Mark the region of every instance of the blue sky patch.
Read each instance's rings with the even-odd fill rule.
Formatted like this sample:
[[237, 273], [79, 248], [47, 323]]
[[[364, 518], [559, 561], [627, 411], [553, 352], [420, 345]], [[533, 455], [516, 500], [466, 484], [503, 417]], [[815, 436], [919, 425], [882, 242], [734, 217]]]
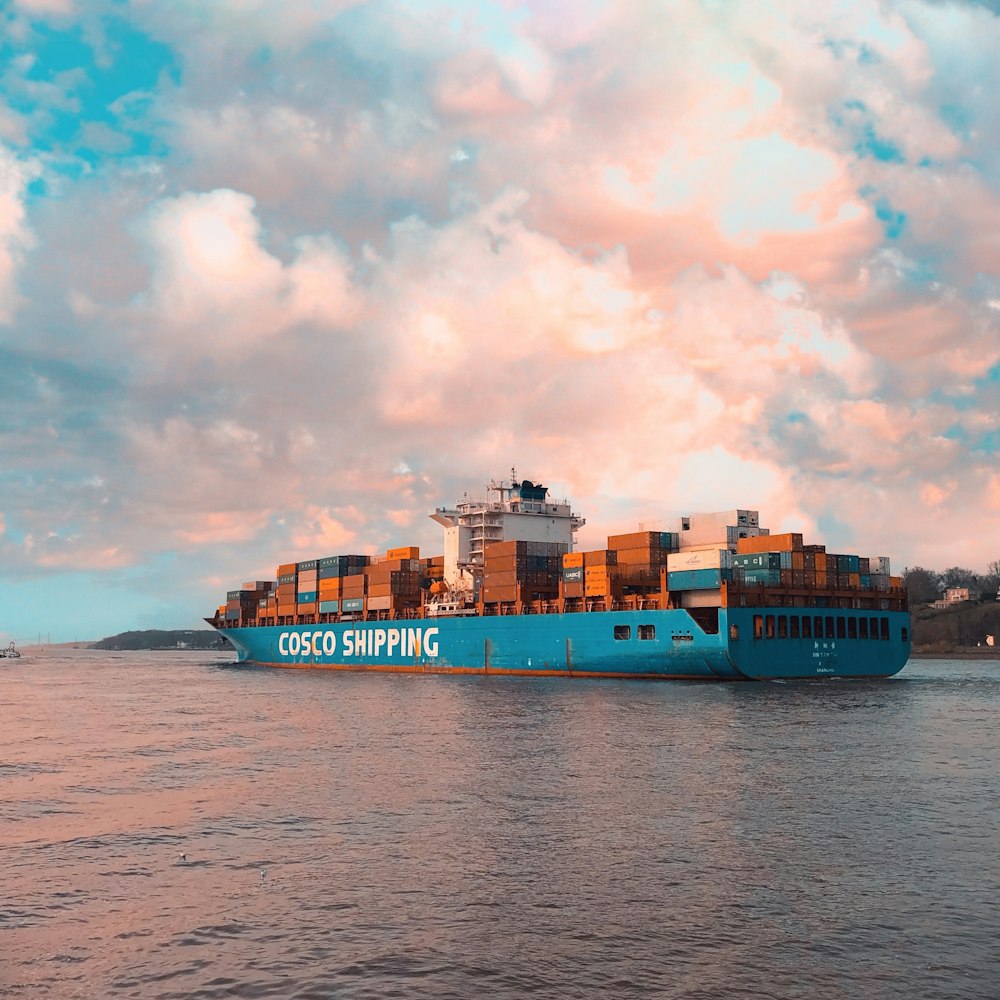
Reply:
[[887, 238], [896, 239], [902, 234], [906, 224], [906, 216], [903, 212], [895, 211], [886, 199], [878, 199], [875, 203], [875, 215], [882, 222]]
[[[11, 88], [6, 97], [13, 109], [32, 115], [34, 149], [49, 152], [70, 148], [92, 162], [117, 156], [153, 152], [157, 147], [150, 134], [151, 125], [146, 116], [150, 104], [149, 93], [157, 89], [163, 75], [179, 83], [179, 66], [171, 49], [140, 32], [120, 19], [108, 19], [102, 23], [103, 37], [98, 44], [90, 44], [80, 27], [60, 31], [43, 24], [33, 26], [33, 62], [24, 75], [22, 89]], [[1, 52], [6, 60], [17, 53], [9, 45]]]

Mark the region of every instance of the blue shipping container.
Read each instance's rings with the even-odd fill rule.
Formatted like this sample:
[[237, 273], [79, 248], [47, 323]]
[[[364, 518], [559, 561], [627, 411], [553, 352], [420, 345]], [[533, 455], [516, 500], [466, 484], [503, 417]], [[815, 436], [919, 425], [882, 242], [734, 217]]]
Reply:
[[323, 601], [319, 602], [319, 613], [334, 613], [338, 612], [339, 602], [335, 600]]
[[297, 595], [297, 603], [303, 604], [316, 602], [318, 597], [318, 591], [309, 591], [307, 592], [299, 591]]
[[734, 566], [748, 568], [781, 569], [781, 552], [764, 552], [763, 553], [741, 554], [733, 554], [732, 561]]
[[723, 581], [729, 581], [732, 577], [731, 571], [707, 568], [702, 569], [675, 571], [668, 574], [668, 590], [675, 591], [712, 589], [718, 588]]
[[345, 612], [362, 611], [364, 602], [362, 598], [350, 598], [342, 601], [342, 610]]

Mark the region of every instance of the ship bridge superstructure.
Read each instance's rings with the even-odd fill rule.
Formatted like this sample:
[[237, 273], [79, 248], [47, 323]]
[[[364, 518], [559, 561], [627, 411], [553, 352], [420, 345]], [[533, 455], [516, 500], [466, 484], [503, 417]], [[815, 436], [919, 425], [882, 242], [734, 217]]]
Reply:
[[484, 498], [473, 498], [466, 495], [452, 507], [439, 507], [429, 516], [444, 527], [444, 578], [453, 591], [472, 591], [484, 565], [486, 547], [497, 542], [517, 540], [561, 543], [573, 552], [576, 531], [585, 524], [585, 519], [573, 512], [569, 501], [550, 498], [548, 487], [525, 479], [519, 480], [512, 468], [510, 480], [490, 481]]

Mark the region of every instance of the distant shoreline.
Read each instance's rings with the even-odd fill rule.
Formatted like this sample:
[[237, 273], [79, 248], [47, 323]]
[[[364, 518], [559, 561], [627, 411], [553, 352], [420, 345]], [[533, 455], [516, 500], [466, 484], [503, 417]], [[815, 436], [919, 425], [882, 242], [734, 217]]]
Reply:
[[1000, 660], [1000, 649], [987, 647], [972, 649], [966, 647], [961, 649], [941, 650], [911, 650], [910, 659], [962, 659], [991, 661]]

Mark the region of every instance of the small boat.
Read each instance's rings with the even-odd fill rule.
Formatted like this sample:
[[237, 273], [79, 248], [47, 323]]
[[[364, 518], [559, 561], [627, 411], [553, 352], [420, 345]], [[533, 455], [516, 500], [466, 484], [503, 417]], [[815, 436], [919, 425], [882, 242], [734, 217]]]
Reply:
[[16, 649], [14, 641], [12, 640], [6, 649], [0, 649], [0, 658], [20, 658], [22, 654]]

